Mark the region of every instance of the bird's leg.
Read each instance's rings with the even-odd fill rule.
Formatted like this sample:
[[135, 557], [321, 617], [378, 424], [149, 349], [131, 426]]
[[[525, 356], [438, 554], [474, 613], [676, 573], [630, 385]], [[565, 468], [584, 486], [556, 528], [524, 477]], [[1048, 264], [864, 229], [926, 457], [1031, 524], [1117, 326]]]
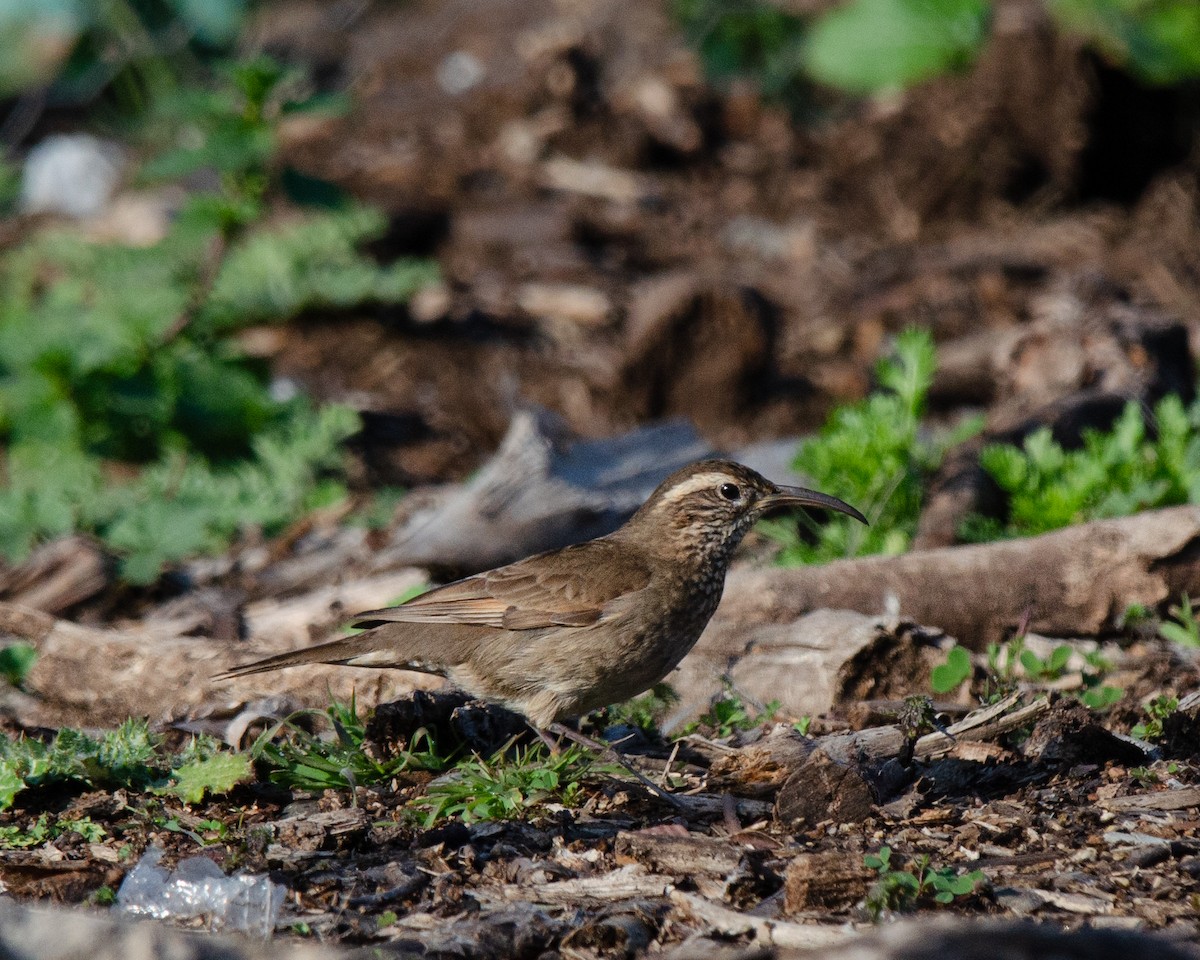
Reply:
[[[655, 796], [667, 803], [678, 811], [685, 812], [686, 808], [678, 799], [654, 783], [633, 767], [620, 751], [613, 744], [599, 741], [555, 721], [547, 727], [548, 731], [573, 741], [615, 762], [626, 770]], [[548, 739], [546, 733], [534, 727], [545, 743]]]
[[556, 754], [560, 752], [560, 741], [554, 738], [546, 731], [530, 723], [529, 726], [536, 734], [541, 741], [547, 748], [551, 754]]

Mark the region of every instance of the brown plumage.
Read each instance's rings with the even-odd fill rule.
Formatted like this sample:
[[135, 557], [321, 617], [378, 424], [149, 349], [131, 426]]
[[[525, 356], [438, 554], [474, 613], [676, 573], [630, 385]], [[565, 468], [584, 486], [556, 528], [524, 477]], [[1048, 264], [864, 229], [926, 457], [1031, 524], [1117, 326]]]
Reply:
[[707, 460], [687, 466], [668, 477], [626, 524], [608, 536], [538, 555], [437, 588], [402, 605], [359, 614], [352, 624], [367, 629], [361, 634], [234, 668], [223, 679], [312, 663], [409, 669], [445, 676], [463, 691], [517, 710], [540, 729], [643, 692], [668, 674], [693, 646], [717, 606], [732, 553], [750, 526], [768, 510], [790, 506], [816, 506], [836, 510], [866, 522], [860, 513], [838, 499], [809, 490], [776, 486], [748, 467], [726, 460]]

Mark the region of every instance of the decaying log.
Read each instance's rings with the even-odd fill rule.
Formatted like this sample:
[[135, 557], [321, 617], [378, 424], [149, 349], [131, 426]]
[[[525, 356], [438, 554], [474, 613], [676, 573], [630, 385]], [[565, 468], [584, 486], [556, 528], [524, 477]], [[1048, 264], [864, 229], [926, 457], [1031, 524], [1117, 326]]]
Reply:
[[[777, 620], [746, 621], [718, 616], [695, 648], [669, 680], [682, 699], [662, 725], [667, 731], [703, 711], [709, 699], [724, 692], [726, 679], [744, 698], [762, 704], [778, 699], [786, 711], [799, 715], [821, 715], [843, 699], [892, 698], [912, 692], [907, 684], [896, 690], [887, 684], [927, 675], [930, 665], [941, 655], [934, 643], [941, 635], [891, 618], [846, 610], [821, 609], [795, 616], [785, 613]], [[731, 576], [724, 603], [745, 603], [742, 589], [753, 590], [754, 578], [745, 583], [736, 575]]]
[[[822, 821], [859, 822], [871, 814], [884, 776], [906, 745], [906, 733], [898, 726], [885, 726], [809, 739], [780, 723], [760, 739], [741, 748], [728, 750], [714, 760], [709, 771], [710, 786], [755, 796], [775, 796], [775, 818], [788, 826], [800, 820], [811, 826]], [[913, 747], [913, 756], [923, 761], [955, 751], [965, 742], [991, 739], [1004, 732], [1027, 725], [1050, 709], [1045, 697], [1018, 708], [1019, 695], [1013, 695], [995, 704], [976, 711], [947, 728], [954, 738], [938, 732], [919, 737]]]
[[1151, 759], [1149, 745], [1108, 730], [1095, 712], [1074, 699], [1058, 699], [1053, 708], [1037, 722], [1021, 751], [1028, 757], [1036, 757], [1043, 763], [1071, 766], [1090, 763], [1101, 764], [1112, 761], [1132, 766], [1144, 764]]
[[494, 887], [480, 887], [476, 895], [483, 902], [515, 902], [578, 907], [587, 905], [598, 906], [626, 900], [661, 897], [673, 890], [674, 878], [649, 872], [639, 865], [631, 864], [601, 875], [533, 884], [506, 884]]
[[870, 816], [874, 808], [874, 793], [864, 774], [853, 766], [835, 762], [823, 751], [818, 749], [809, 755], [782, 785], [776, 797], [775, 817], [782, 824], [812, 826], [825, 821], [840, 823], [858, 823]]
[[322, 586], [300, 595], [282, 599], [264, 599], [247, 605], [244, 616], [247, 638], [254, 646], [268, 652], [282, 651], [306, 644], [323, 635], [340, 621], [362, 610], [368, 609], [382, 597], [385, 605], [410, 590], [428, 583], [427, 574], [411, 567], [333, 585]]
[[[89, 727], [116, 725], [131, 716], [148, 716], [155, 722], [207, 714], [214, 710], [254, 700], [266, 692], [279, 696], [288, 708], [328, 705], [330, 696], [347, 699], [356, 692], [366, 702], [389, 700], [420, 686], [440, 682], [421, 675], [389, 670], [335, 670], [317, 667], [303, 667], [255, 678], [213, 682], [212, 676], [273, 649], [271, 636], [255, 637], [253, 642], [237, 644], [203, 637], [179, 636], [171, 625], [123, 630], [83, 627], [25, 607], [0, 602], [0, 634], [31, 643], [39, 655], [23, 686], [33, 695], [19, 719], [26, 724], [53, 726], [71, 725]], [[363, 594], [364, 606], [386, 603], [395, 596], [392, 583], [382, 583], [386, 590], [373, 597]], [[274, 649], [295, 646], [284, 636], [284, 644]]]
[[[780, 786], [819, 749], [835, 762], [865, 766], [878, 764], [898, 756], [905, 740], [905, 733], [899, 726], [893, 725], [829, 734], [815, 739], [803, 736], [787, 725], [777, 724], [759, 739], [742, 747], [725, 751], [710, 767], [710, 785], [720, 788], [732, 788], [735, 784], [753, 796], [771, 793]], [[914, 749], [915, 759], [926, 760], [951, 753], [960, 741], [990, 741], [1004, 733], [1032, 723], [1049, 710], [1049, 701], [1044, 697], [1019, 707], [1021, 694], [1012, 694], [1002, 700], [973, 712], [946, 728], [952, 737], [940, 732], [929, 733], [917, 739]]]
[[[1119, 617], [1132, 603], [1154, 608], [1181, 592], [1200, 593], [1200, 508], [1184, 506], [1080, 525], [1031, 538], [834, 562], [824, 566], [786, 569], [736, 570], [729, 576], [725, 598], [696, 649], [716, 662], [753, 656], [744, 638], [758, 626], [790, 624], [814, 609], [849, 609], [876, 616], [891, 609], [908, 620], [940, 628], [974, 650], [1002, 640], [1028, 614], [1028, 628], [1046, 636], [1096, 636], [1114, 628]], [[779, 670], [774, 661], [761, 668], [768, 677]], [[784, 691], [775, 695], [788, 706]]]
[[619, 833], [616, 844], [617, 863], [639, 863], [659, 873], [677, 876], [693, 876], [707, 874], [723, 876], [734, 870], [742, 859], [743, 851], [728, 842], [707, 836], [694, 834], [680, 835], [663, 835], [643, 832]]
[[1116, 811], [1159, 811], [1182, 810], [1200, 807], [1200, 787], [1184, 787], [1099, 800], [1099, 805], [1105, 809]]
[[800, 854], [789, 863], [785, 875], [785, 891], [784, 910], [789, 914], [821, 909], [841, 910], [853, 905], [864, 897], [872, 881], [877, 878], [876, 872], [866, 868], [858, 858], [849, 857], [840, 851], [828, 851], [818, 853]]

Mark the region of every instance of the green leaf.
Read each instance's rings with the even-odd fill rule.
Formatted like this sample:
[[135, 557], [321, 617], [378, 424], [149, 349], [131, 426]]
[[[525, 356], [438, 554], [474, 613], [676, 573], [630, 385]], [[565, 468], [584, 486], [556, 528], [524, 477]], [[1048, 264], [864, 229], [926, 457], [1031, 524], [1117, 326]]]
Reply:
[[0, 650], [0, 675], [11, 685], [18, 688], [22, 686], [25, 679], [35, 663], [38, 656], [37, 649], [29, 644], [21, 643], [16, 643]]
[[988, 0], [854, 0], [825, 14], [812, 25], [806, 49], [806, 65], [812, 76], [822, 82], [853, 93], [866, 94], [900, 89], [971, 62], [983, 44], [989, 11]]
[[1083, 691], [1079, 698], [1082, 703], [1090, 709], [1098, 711], [1106, 710], [1118, 703], [1124, 696], [1124, 689], [1109, 685], [1104, 685]]
[[1056, 647], [1051, 654], [1047, 666], [1047, 671], [1060, 675], [1067, 665], [1073, 653], [1073, 649], [1068, 645], [1064, 644]]
[[8, 809], [12, 804], [16, 796], [26, 785], [24, 778], [19, 772], [16, 765], [10, 759], [4, 758], [0, 760], [0, 810]]
[[1038, 656], [1029, 650], [1022, 650], [1019, 659], [1022, 666], [1027, 674], [1034, 677], [1038, 677], [1044, 672], [1045, 664]]
[[1056, 19], [1072, 32], [1085, 36], [1109, 58], [1118, 62], [1144, 81], [1156, 84], [1175, 84], [1200, 75], [1200, 5], [1191, 0], [1147, 0], [1140, 2], [1125, 0], [1049, 0], [1049, 6]]
[[931, 686], [934, 692], [941, 694], [949, 693], [961, 685], [973, 673], [970, 655], [963, 647], [955, 646], [948, 651], [945, 663], [935, 666], [931, 673]]
[[200, 802], [207, 793], [224, 794], [252, 776], [252, 762], [247, 754], [219, 753], [207, 758], [195, 760], [172, 771], [172, 782], [155, 792], [173, 795], [190, 804]]

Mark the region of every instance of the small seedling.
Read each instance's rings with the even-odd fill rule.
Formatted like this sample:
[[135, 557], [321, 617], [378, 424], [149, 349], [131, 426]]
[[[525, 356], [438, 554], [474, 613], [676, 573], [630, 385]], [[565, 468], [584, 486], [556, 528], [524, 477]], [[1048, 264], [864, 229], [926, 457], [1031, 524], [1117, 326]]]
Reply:
[[1109, 709], [1121, 700], [1124, 695], [1124, 689], [1108, 685], [1100, 685], [1091, 687], [1079, 693], [1079, 700], [1090, 709], [1097, 711], [1104, 711]]
[[116, 892], [111, 886], [103, 885], [93, 892], [88, 899], [89, 903], [95, 906], [102, 907], [110, 907], [116, 903]]
[[87, 843], [98, 843], [106, 837], [107, 833], [103, 826], [92, 821], [90, 817], [74, 819], [51, 819], [49, 814], [43, 813], [27, 829], [16, 825], [7, 825], [0, 827], [0, 849], [18, 849], [36, 847], [70, 833], [76, 833]]
[[347, 517], [347, 525], [363, 527], [369, 530], [384, 530], [391, 524], [397, 507], [404, 498], [406, 490], [399, 487], [385, 486], [375, 490], [366, 504]]
[[1164, 732], [1164, 721], [1172, 715], [1178, 707], [1179, 702], [1177, 698], [1165, 694], [1161, 694], [1145, 705], [1147, 720], [1134, 726], [1131, 731], [1132, 736], [1138, 739], [1152, 741], [1160, 739]]
[[602, 719], [603, 726], [628, 725], [636, 727], [647, 733], [654, 733], [672, 706], [679, 702], [679, 696], [669, 684], [664, 682], [655, 685], [649, 692], [625, 702], [608, 708]]
[[1157, 619], [1152, 610], [1143, 604], [1133, 602], [1124, 609], [1116, 624], [1118, 629], [1127, 630], [1135, 630], [1148, 625], [1157, 625]]
[[773, 700], [763, 705], [761, 710], [753, 712], [733, 690], [728, 690], [721, 698], [715, 701], [707, 712], [697, 720], [683, 727], [686, 734], [704, 728], [711, 730], [713, 738], [720, 739], [732, 736], [735, 732], [751, 730], [772, 720], [781, 707], [780, 701]]
[[1051, 682], [1062, 677], [1073, 654], [1073, 648], [1066, 644], [1060, 644], [1054, 648], [1046, 658], [1040, 658], [1031, 650], [1027, 648], [1023, 649], [1020, 654], [1020, 663], [1025, 672], [1030, 678], [1042, 681]]
[[954, 739], [940, 719], [932, 701], [929, 697], [920, 694], [907, 696], [896, 713], [896, 720], [904, 739], [897, 757], [899, 763], [906, 767], [912, 762], [917, 742], [921, 735], [936, 730]]
[[808, 736], [812, 721], [811, 715], [803, 715], [792, 724], [793, 729], [802, 736]]
[[875, 922], [887, 911], [910, 911], [926, 903], [949, 904], [957, 898], [970, 895], [986, 878], [982, 871], [976, 870], [960, 875], [954, 867], [933, 868], [927, 855], [919, 856], [903, 869], [893, 869], [891, 860], [892, 852], [889, 846], [883, 846], [877, 854], [870, 854], [864, 857], [864, 864], [879, 873], [879, 879], [868, 894], [865, 904]]
[[970, 654], [966, 649], [959, 646], [954, 646], [947, 652], [945, 661], [932, 669], [931, 676], [931, 687], [934, 692], [940, 694], [947, 694], [957, 689], [960, 685], [971, 677], [973, 672]]
[[1190, 649], [1200, 649], [1200, 625], [1188, 595], [1183, 593], [1180, 605], [1173, 605], [1168, 609], [1171, 619], [1164, 622], [1159, 626], [1159, 633], [1166, 640]]

